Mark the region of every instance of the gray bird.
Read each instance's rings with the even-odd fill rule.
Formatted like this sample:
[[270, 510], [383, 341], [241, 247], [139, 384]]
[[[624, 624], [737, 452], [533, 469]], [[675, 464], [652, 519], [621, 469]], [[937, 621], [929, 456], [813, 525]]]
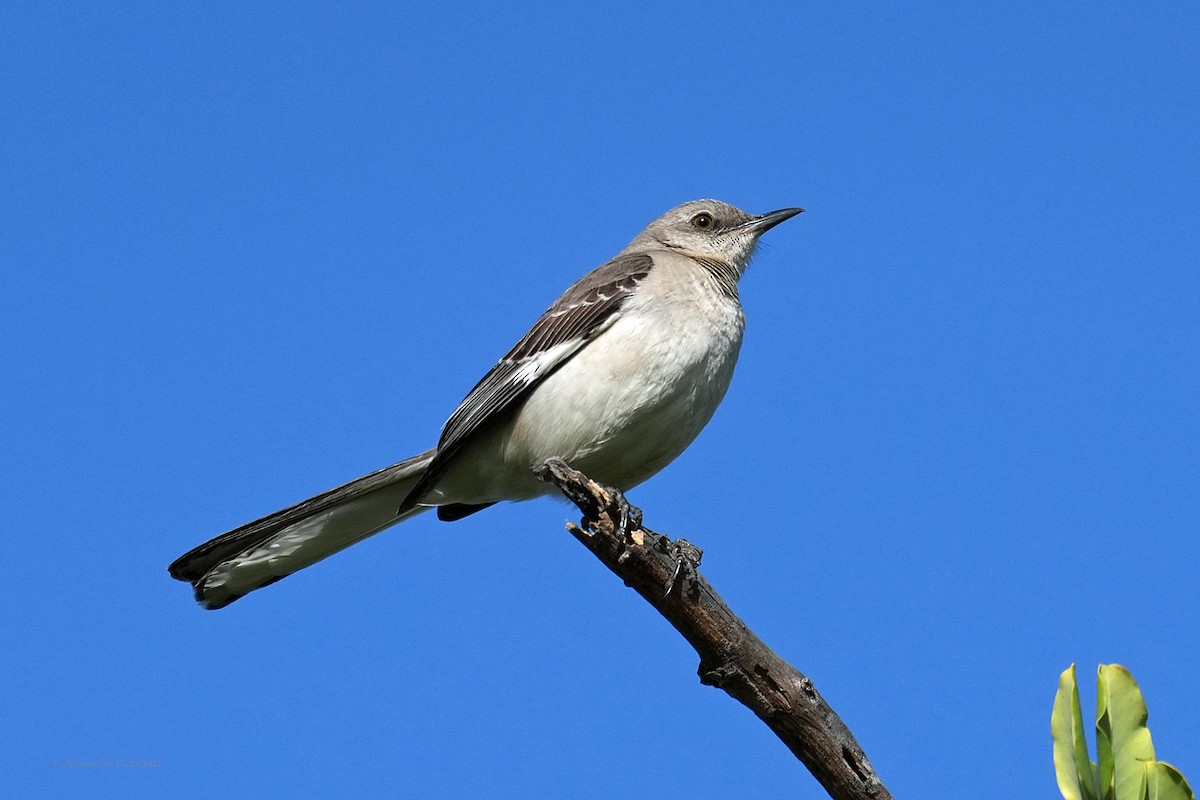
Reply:
[[437, 447], [225, 533], [189, 551], [169, 566], [170, 576], [193, 584], [196, 598], [206, 609], [220, 608], [401, 521], [436, 507], [440, 520], [455, 521], [502, 500], [525, 500], [556, 491], [534, 475], [533, 468], [556, 456], [597, 481], [626, 491], [648, 479], [680, 455], [710, 420], [730, 384], [745, 327], [737, 286], [762, 233], [804, 210], [789, 208], [755, 216], [713, 199], [684, 203], [653, 221], [620, 253], [573, 284], [468, 394], [444, 426]]

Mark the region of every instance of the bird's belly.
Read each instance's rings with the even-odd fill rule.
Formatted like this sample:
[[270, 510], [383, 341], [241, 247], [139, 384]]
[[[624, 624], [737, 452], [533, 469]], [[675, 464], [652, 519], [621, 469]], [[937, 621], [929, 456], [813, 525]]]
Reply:
[[626, 490], [648, 479], [677, 457], [695, 438], [710, 419], [730, 384], [741, 340], [741, 325], [724, 326], [725, 334], [716, 334], [705, 320], [694, 320], [665, 332], [661, 323], [646, 325], [638, 315], [628, 315], [542, 381], [512, 416], [475, 440], [457, 461], [462, 469], [453, 469], [439, 485], [443, 501], [477, 503], [503, 499], [524, 499], [553, 491], [532, 474], [533, 467], [556, 455], [597, 481]]
[[661, 470], [691, 443], [711, 417], [729, 385], [733, 365], [731, 359], [725, 366], [709, 363], [682, 363], [673, 355], [650, 354], [634, 368], [603, 373], [611, 358], [594, 365], [589, 358], [567, 366], [548, 379], [517, 414], [510, 463], [537, 464], [558, 455], [597, 481], [626, 490]]

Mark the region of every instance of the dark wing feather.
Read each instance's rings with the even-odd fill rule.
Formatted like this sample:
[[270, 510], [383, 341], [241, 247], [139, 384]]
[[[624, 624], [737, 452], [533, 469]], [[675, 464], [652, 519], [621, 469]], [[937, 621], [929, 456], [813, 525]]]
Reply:
[[[567, 290], [500, 361], [471, 390], [444, 426], [435, 457], [425, 474], [402, 504], [401, 512], [412, 508], [444, 472], [450, 461], [474, 435], [522, 399], [543, 380], [607, 327], [628, 297], [650, 272], [654, 261], [649, 254], [622, 254], [584, 276]], [[562, 348], [553, 358], [549, 357], [554, 348]]]

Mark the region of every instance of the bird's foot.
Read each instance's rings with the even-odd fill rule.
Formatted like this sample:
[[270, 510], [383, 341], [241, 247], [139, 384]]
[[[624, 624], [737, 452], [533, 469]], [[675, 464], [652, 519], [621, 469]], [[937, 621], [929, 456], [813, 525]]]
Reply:
[[627, 544], [631, 541], [633, 531], [642, 529], [643, 514], [641, 510], [628, 502], [622, 493], [614, 492], [610, 497], [607, 510], [616, 523], [613, 533], [623, 544]]
[[694, 583], [697, 575], [697, 571], [702, 559], [703, 551], [685, 539], [681, 538], [673, 540], [661, 535], [657, 543], [666, 553], [674, 558], [675, 566], [671, 577], [667, 582], [663, 598], [669, 597], [675, 589], [689, 583]]

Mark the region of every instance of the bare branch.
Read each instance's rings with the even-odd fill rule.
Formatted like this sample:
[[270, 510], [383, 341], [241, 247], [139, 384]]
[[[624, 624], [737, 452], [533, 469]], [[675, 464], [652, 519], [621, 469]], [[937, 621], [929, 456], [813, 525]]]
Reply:
[[848, 728], [818, 693], [813, 682], [777, 655], [738, 618], [697, 570], [702, 552], [683, 539], [673, 540], [641, 526], [641, 511], [628, 504], [622, 494], [591, 480], [559, 459], [552, 459], [536, 470], [541, 479], [555, 484], [584, 514], [581, 527], [569, 523], [568, 530], [613, 572], [638, 593], [672, 624], [696, 650], [700, 658], [698, 673], [702, 684], [718, 687], [751, 709], [811, 772], [834, 800], [892, 800]]

